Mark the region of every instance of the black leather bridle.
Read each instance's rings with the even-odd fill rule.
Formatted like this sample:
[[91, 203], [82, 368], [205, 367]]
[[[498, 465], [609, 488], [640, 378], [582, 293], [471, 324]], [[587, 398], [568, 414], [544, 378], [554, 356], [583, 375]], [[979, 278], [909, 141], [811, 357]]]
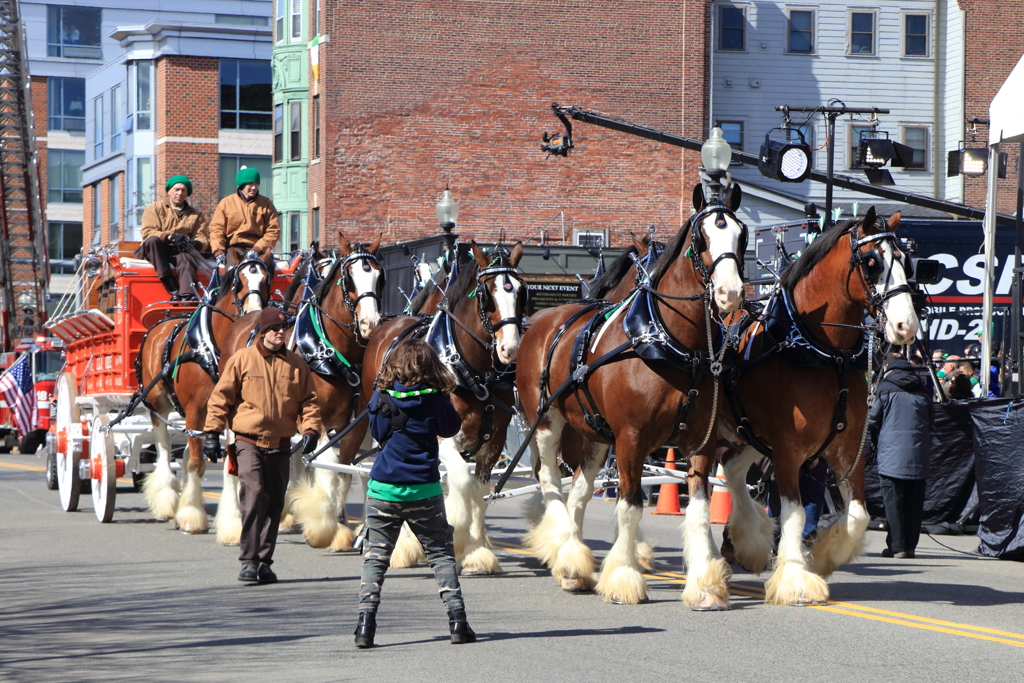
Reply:
[[[723, 260], [730, 259], [736, 262], [741, 278], [743, 274], [744, 260], [748, 237], [748, 228], [735, 214], [731, 208], [722, 203], [713, 200], [692, 217], [691, 222], [692, 233], [690, 254], [695, 268], [702, 278], [706, 287], [710, 284], [712, 275], [717, 267]], [[725, 252], [714, 259], [710, 266], [705, 265], [702, 255], [709, 249], [708, 241], [703, 232], [702, 226], [706, 218], [711, 215], [715, 215], [715, 227], [719, 229], [726, 229], [728, 225], [726, 215], [732, 218], [741, 228], [741, 235], [739, 245], [739, 254], [732, 252]]]
[[[381, 295], [386, 283], [386, 272], [379, 263], [375, 255], [358, 245], [354, 250], [344, 257], [340, 266], [341, 276], [335, 284], [344, 288], [344, 302], [355, 320], [356, 316], [356, 307], [363, 298], [372, 298], [376, 300], [380, 309]], [[368, 272], [375, 268], [380, 272], [376, 290], [364, 292], [353, 297], [349, 292], [356, 290], [355, 282], [350, 273], [349, 268], [359, 262], [364, 271]]]
[[[237, 310], [242, 311], [245, 299], [256, 293], [260, 298], [261, 308], [265, 308], [269, 302], [269, 295], [271, 274], [270, 269], [265, 262], [258, 257], [255, 251], [249, 251], [246, 255], [245, 259], [235, 266], [232, 287], [232, 291], [234, 298], [234, 302]], [[268, 294], [264, 294], [263, 288], [253, 291], [247, 291], [244, 296], [239, 296], [240, 291], [243, 283], [240, 273], [245, 268], [254, 265], [262, 269], [266, 276], [266, 281]]]

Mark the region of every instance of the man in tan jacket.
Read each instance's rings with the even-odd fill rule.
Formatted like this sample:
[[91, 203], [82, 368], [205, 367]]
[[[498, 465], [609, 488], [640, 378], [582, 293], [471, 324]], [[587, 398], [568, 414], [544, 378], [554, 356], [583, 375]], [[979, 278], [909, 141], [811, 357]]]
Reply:
[[271, 200], [259, 194], [260, 175], [257, 169], [249, 167], [240, 169], [236, 176], [237, 192], [220, 200], [210, 224], [210, 244], [214, 254], [220, 262], [226, 257], [227, 265], [231, 267], [242, 261], [247, 251], [255, 250], [262, 258], [276, 246], [280, 235], [279, 215]]
[[235, 433], [242, 527], [239, 558], [242, 564], [239, 580], [250, 583], [275, 583], [277, 578], [271, 567], [290, 468], [290, 439], [298, 430], [303, 433], [303, 453], [312, 453], [323, 430], [314, 382], [308, 366], [298, 355], [284, 347], [285, 331], [291, 326], [284, 313], [274, 306], [262, 310], [258, 337], [253, 346], [240, 350], [228, 359], [208, 404], [205, 451], [210, 455], [218, 453], [220, 433], [229, 428]]
[[165, 184], [166, 198], [153, 203], [145, 209], [141, 222], [142, 243], [134, 252], [135, 257], [149, 261], [173, 300], [198, 299], [198, 293], [195, 287], [198, 272], [210, 270], [199, 252], [209, 249], [209, 233], [203, 214], [188, 204], [187, 199], [192, 193], [192, 184], [189, 178], [183, 175], [177, 175], [168, 179]]

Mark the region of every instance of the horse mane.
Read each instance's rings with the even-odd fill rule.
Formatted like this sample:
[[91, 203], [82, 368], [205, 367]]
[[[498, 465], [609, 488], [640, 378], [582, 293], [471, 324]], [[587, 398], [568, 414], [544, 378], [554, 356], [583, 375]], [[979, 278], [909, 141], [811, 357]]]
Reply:
[[460, 266], [460, 271], [456, 280], [445, 293], [445, 297], [450, 307], [454, 307], [463, 297], [467, 296], [472, 289], [476, 287], [476, 277], [479, 272], [479, 265], [475, 259], [470, 259]]
[[226, 297], [226, 295], [233, 292], [235, 284], [234, 280], [235, 272], [238, 266], [232, 266], [226, 270], [220, 281], [221, 283], [219, 287], [215, 301], [218, 301]]
[[429, 280], [412, 299], [410, 303], [410, 311], [415, 314], [425, 303], [429, 297], [438, 290], [438, 287], [434, 281], [435, 280]]
[[684, 223], [680, 229], [665, 246], [664, 250], [658, 258], [650, 274], [652, 283], [657, 283], [677, 258], [689, 234], [692, 220], [692, 215]]
[[334, 261], [329, 270], [315, 286], [313, 290], [313, 293], [319, 301], [323, 302], [325, 297], [336, 278], [345, 258], [339, 258]]
[[304, 259], [298, 268], [296, 268], [291, 279], [284, 295], [284, 301], [291, 301], [306, 277], [311, 263], [311, 259]]
[[864, 218], [857, 218], [834, 225], [818, 235], [814, 240], [803, 252], [800, 257], [790, 264], [782, 273], [780, 277], [780, 283], [785, 290], [789, 291], [817, 265], [822, 261], [835, 246], [839, 240], [851, 227], [862, 222]]
[[632, 255], [637, 255], [640, 251], [632, 245], [618, 257], [607, 268], [602, 275], [592, 281], [588, 285], [589, 298], [598, 299], [618, 285], [633, 264]]

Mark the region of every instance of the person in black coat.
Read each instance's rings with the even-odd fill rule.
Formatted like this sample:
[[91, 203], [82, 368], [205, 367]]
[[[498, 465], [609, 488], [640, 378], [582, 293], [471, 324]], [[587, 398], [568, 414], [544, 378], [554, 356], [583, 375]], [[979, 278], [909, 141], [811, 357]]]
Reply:
[[931, 425], [934, 417], [934, 408], [930, 389], [924, 382], [918, 368], [905, 360], [895, 358], [890, 363], [879, 384], [875, 403], [871, 407], [869, 418], [877, 435], [877, 463], [888, 529], [883, 557], [913, 558], [920, 536], [926, 481], [929, 474]]

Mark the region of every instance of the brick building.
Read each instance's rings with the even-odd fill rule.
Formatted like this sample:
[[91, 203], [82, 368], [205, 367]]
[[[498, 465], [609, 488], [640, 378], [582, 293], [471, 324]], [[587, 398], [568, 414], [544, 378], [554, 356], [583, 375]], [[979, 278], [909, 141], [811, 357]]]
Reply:
[[381, 231], [387, 244], [438, 233], [433, 207], [447, 183], [460, 206], [458, 233], [481, 241], [535, 237], [544, 224], [547, 240], [561, 240], [563, 218], [567, 243], [581, 235], [616, 233], [611, 242], [621, 244], [628, 234], [654, 224], [662, 235], [673, 234], [687, 214], [700, 155], [583, 124], [576, 125], [577, 152], [567, 159], [546, 157], [539, 151], [541, 133], [562, 127], [550, 112], [550, 103], [574, 104], [628, 118], [642, 124], [698, 138], [707, 137], [708, 0], [665, 2], [542, 3], [510, 0], [506, 2], [395, 2], [323, 3], [310, 61], [320, 65], [310, 76], [311, 103], [308, 124], [321, 141], [319, 156], [310, 159], [309, 206], [319, 217], [324, 242], [333, 243], [339, 228], [349, 237], [366, 239]]

